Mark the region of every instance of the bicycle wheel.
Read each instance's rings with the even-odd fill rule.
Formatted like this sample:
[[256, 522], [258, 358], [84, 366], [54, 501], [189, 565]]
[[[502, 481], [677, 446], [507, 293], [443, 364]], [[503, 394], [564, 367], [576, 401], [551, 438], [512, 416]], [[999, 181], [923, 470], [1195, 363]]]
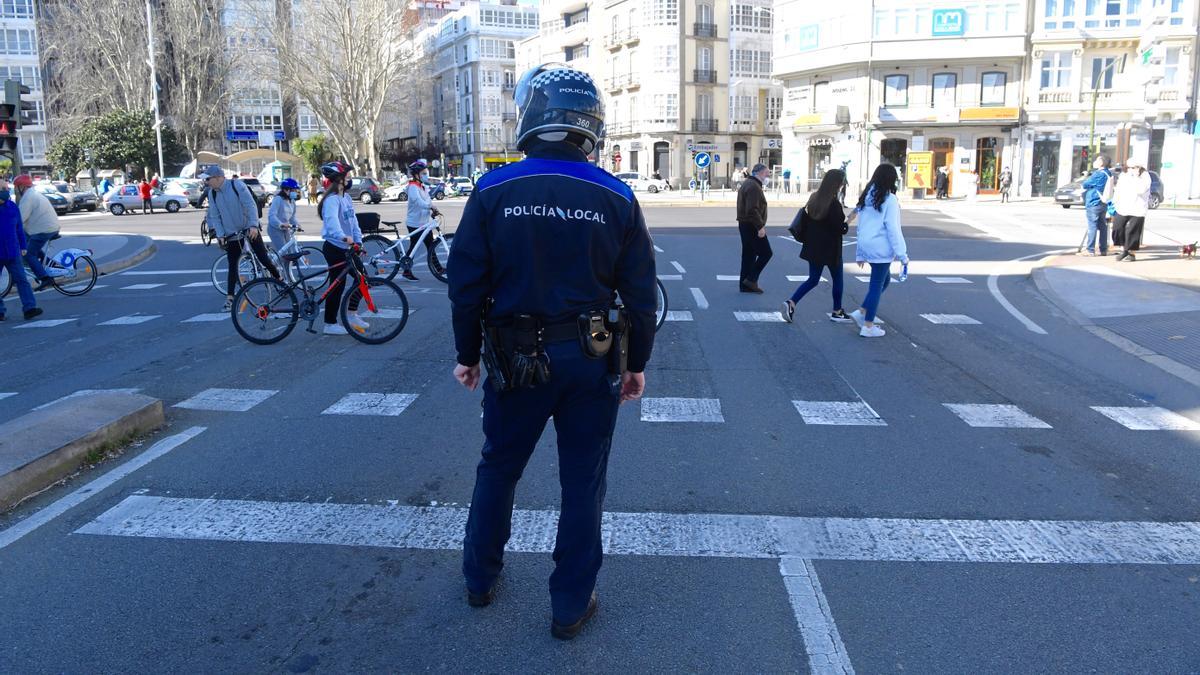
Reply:
[[235, 328], [240, 335], [249, 341], [263, 345], [276, 343], [288, 335], [294, 328], [299, 318], [299, 304], [293, 288], [271, 278], [260, 278], [244, 284], [235, 297], [231, 314]]
[[[73, 274], [54, 278], [55, 289], [62, 294], [69, 296], [80, 296], [85, 294], [93, 288], [98, 278], [98, 269], [93, 260], [88, 256], [79, 256], [72, 264]], [[53, 267], [57, 269], [65, 269], [55, 263]]]
[[200, 226], [202, 243], [207, 247], [212, 243], [213, 237], [212, 231], [208, 228], [206, 219], [202, 219]]
[[377, 234], [372, 234], [363, 238], [362, 247], [365, 255], [363, 262], [370, 275], [375, 277], [391, 280], [398, 274], [399, 266], [400, 251], [396, 248], [392, 248], [393, 242], [385, 236]]
[[0, 291], [0, 299], [6, 297], [11, 290], [14, 284], [12, 277], [8, 272], [6, 268], [0, 267]]
[[[221, 256], [214, 262], [211, 272], [213, 287], [223, 296], [230, 294], [227, 288], [228, 262], [227, 256]], [[257, 260], [253, 258], [252, 253], [244, 253], [239, 260], [239, 285], [244, 285], [259, 276], [256, 272], [259, 267]]]
[[448, 276], [447, 271], [451, 245], [454, 234], [440, 234], [440, 232], [435, 234], [437, 238], [434, 243], [433, 247], [428, 250], [428, 265], [431, 272], [438, 280], [444, 283], [448, 283]]
[[[367, 278], [369, 298], [364, 298], [360, 287], [357, 283], [343, 296], [339, 314], [341, 321], [351, 336], [360, 341], [369, 344], [382, 344], [396, 337], [404, 328], [408, 319], [409, 309], [407, 298], [399, 286], [392, 281], [375, 277]], [[352, 305], [357, 308], [356, 317], [350, 317]], [[358, 318], [356, 322], [351, 318]]]
[[[329, 283], [329, 273], [317, 274], [328, 269], [322, 250], [309, 246], [300, 248], [304, 255], [297, 259], [296, 263], [287, 265], [287, 278], [294, 283], [301, 283], [314, 291], [319, 291]], [[297, 275], [297, 265], [299, 269], [299, 275]], [[300, 280], [307, 277], [307, 281]]]
[[655, 327], [657, 332], [665, 322], [668, 311], [668, 300], [665, 288], [661, 281], [656, 279], [657, 298], [656, 313], [656, 322]]

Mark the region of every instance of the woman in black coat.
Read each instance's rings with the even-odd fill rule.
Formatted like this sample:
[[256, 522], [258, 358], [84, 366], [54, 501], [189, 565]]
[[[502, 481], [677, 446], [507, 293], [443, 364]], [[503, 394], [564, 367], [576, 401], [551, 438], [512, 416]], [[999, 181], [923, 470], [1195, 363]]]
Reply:
[[810, 291], [817, 287], [824, 269], [829, 268], [832, 283], [833, 311], [827, 315], [833, 322], [846, 323], [853, 321], [844, 311], [842, 305], [843, 284], [842, 237], [848, 230], [847, 218], [839, 198], [847, 184], [845, 172], [839, 170], [830, 170], [825, 175], [817, 191], [811, 195], [805, 207], [797, 214], [790, 229], [798, 231], [803, 247], [800, 257], [809, 262], [809, 276], [783, 304], [781, 314], [785, 321], [792, 323], [796, 304]]

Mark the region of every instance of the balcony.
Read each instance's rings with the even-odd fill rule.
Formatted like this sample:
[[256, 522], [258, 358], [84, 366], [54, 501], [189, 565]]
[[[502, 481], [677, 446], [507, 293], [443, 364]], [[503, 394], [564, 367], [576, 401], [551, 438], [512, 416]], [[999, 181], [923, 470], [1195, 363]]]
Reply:
[[500, 115], [502, 122], [515, 122], [517, 118], [517, 113], [513, 112], [504, 112]]
[[691, 123], [691, 131], [698, 133], [719, 133], [719, 120], [712, 118], [692, 118]]
[[640, 42], [640, 33], [633, 27], [631, 27], [625, 31], [624, 38], [625, 45], [634, 45]]
[[510, 92], [515, 90], [515, 82], [504, 82], [502, 85], [502, 90], [506, 92]]
[[1074, 97], [1072, 92], [1064, 90], [1047, 90], [1038, 92], [1038, 104], [1066, 104], [1073, 103]]
[[693, 24], [693, 33], [695, 37], [702, 38], [717, 38], [717, 25], [714, 23], [705, 23], [697, 22]]
[[610, 136], [625, 135], [633, 132], [633, 123], [629, 122], [622, 122], [606, 125], [606, 133]]
[[1106, 108], [1129, 109], [1140, 108], [1144, 103], [1144, 97], [1142, 92], [1111, 90], [1086, 91], [1079, 93], [1079, 104], [1090, 108], [1093, 104], [1093, 98], [1096, 107]]
[[715, 70], [711, 69], [694, 69], [693, 74], [693, 82], [700, 84], [715, 84], [717, 81], [717, 74]]
[[640, 73], [634, 72], [629, 73], [619, 77], [623, 88], [630, 89], [640, 88]]
[[625, 33], [621, 31], [615, 31], [604, 37], [604, 46], [611, 51], [616, 51], [624, 44], [625, 38]]

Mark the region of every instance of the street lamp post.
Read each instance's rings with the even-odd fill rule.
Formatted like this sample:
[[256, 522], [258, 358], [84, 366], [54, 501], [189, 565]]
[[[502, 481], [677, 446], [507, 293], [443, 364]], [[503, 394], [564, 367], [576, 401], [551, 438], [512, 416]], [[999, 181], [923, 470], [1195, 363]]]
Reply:
[[150, 0], [146, 0], [145, 4], [148, 30], [148, 62], [153, 95], [154, 126], [156, 137], [159, 177], [165, 174], [164, 166], [162, 140], [162, 124], [160, 113], [158, 86], [156, 73], [153, 18]]
[[1113, 62], [1109, 64], [1094, 76], [1094, 86], [1092, 92], [1091, 123], [1089, 143], [1090, 156], [1089, 159], [1094, 162], [1099, 153], [1098, 147], [1096, 143], [1096, 120], [1098, 95], [1100, 88], [1100, 84], [1103, 80], [1106, 73], [1117, 66], [1123, 60], [1119, 58], [1114, 58]]

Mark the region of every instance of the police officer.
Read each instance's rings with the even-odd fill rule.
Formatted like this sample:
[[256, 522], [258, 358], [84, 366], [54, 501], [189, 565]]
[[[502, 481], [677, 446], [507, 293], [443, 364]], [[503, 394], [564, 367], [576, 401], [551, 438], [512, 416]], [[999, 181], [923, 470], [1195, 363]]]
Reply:
[[[472, 391], [480, 383], [481, 348], [488, 368], [483, 405], [484, 444], [466, 529], [463, 566], [469, 604], [479, 607], [490, 605], [510, 533], [515, 488], [548, 420], [553, 418], [557, 433], [562, 505], [549, 585], [552, 609], [551, 635], [572, 640], [596, 611], [595, 583], [602, 561], [601, 520], [608, 458], [619, 402], [641, 398], [645, 385], [643, 372], [653, 346], [656, 300], [654, 251], [640, 207], [630, 188], [586, 159], [602, 137], [604, 109], [598, 88], [586, 73], [558, 65], [537, 67], [524, 74], [513, 95], [520, 112], [517, 143], [527, 158], [483, 175], [466, 205], [449, 260], [449, 288], [457, 353], [456, 380]], [[612, 310], [618, 292], [625, 317]]]

